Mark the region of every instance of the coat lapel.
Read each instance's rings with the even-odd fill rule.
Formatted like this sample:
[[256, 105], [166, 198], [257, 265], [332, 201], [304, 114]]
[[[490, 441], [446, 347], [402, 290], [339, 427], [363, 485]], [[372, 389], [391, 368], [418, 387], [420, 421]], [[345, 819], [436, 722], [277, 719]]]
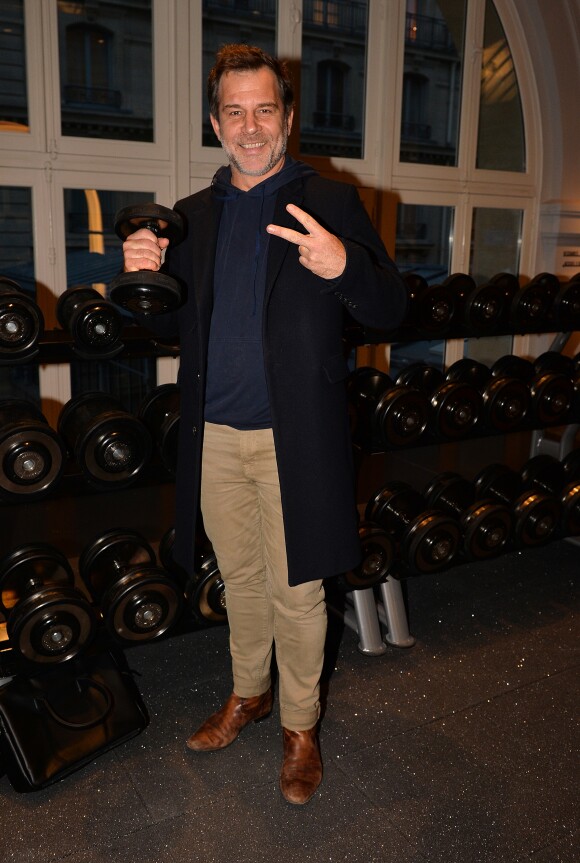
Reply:
[[[304, 188], [302, 179], [298, 178], [279, 190], [275, 207], [273, 223], [278, 225], [296, 230], [303, 230], [296, 219], [287, 212], [286, 206], [289, 202], [301, 206], [304, 195]], [[291, 249], [295, 249], [294, 245], [283, 239], [270, 235], [268, 257], [266, 295], [265, 299], [267, 301], [286, 255]]]

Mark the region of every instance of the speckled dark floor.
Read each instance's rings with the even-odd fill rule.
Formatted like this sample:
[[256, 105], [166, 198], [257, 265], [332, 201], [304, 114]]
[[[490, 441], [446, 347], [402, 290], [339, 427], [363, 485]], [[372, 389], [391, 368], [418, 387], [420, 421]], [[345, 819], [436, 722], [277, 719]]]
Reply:
[[66, 861], [70, 863], [151, 863], [287, 861], [413, 863], [427, 861], [569, 863], [578, 859], [578, 768], [575, 733], [579, 702], [577, 596], [574, 585], [580, 558], [579, 546], [563, 541], [538, 550], [509, 554], [490, 563], [458, 567], [440, 575], [413, 579], [406, 583], [411, 631], [418, 641], [412, 649], [389, 648], [383, 657], [367, 658], [358, 651], [356, 634], [331, 617], [327, 703], [320, 736], [326, 773], [320, 791], [306, 807], [292, 807], [281, 798], [278, 787], [281, 742], [277, 716], [247, 728], [235, 744], [220, 753], [192, 754], [183, 747], [184, 738], [228, 695], [230, 686], [226, 627], [190, 632], [126, 651], [152, 718], [147, 731], [55, 786], [35, 794], [16, 795], [5, 776], [0, 779], [0, 836], [2, 861]]

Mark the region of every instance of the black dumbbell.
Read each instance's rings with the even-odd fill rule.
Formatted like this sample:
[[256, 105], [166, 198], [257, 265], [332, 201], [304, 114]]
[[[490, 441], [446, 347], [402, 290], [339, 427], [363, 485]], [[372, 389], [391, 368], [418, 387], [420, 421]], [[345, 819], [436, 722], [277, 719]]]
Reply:
[[530, 395], [530, 408], [529, 415], [533, 426], [557, 425], [566, 422], [570, 414], [574, 395], [573, 384], [570, 377], [559, 372], [536, 372], [533, 362], [514, 355], [505, 355], [497, 360], [491, 367], [491, 372], [494, 377], [503, 377], [507, 376], [521, 380], [527, 385]]
[[55, 489], [61, 478], [66, 456], [66, 449], [59, 435], [49, 425], [41, 410], [32, 403], [21, 399], [0, 400], [0, 499], [17, 500], [25, 497], [29, 500], [40, 498], [48, 494]]
[[[112, 301], [132, 312], [148, 315], [162, 314], [177, 309], [182, 301], [181, 288], [177, 280], [166, 274], [156, 271], [141, 270], [137, 272], [126, 272], [114, 278], [110, 285], [110, 296]], [[144, 203], [123, 208], [115, 215], [115, 230], [120, 239], [125, 240], [133, 233], [140, 229], [145, 228], [153, 232], [157, 238], [167, 238], [171, 244], [178, 244], [184, 237], [184, 227], [182, 217], [173, 210], [154, 203]]]
[[337, 583], [342, 589], [347, 591], [370, 588], [384, 581], [387, 576], [395, 558], [395, 545], [393, 539], [379, 525], [362, 520], [359, 525], [359, 537], [361, 545], [362, 555], [361, 561], [357, 567], [340, 575]]
[[450, 328], [454, 312], [454, 298], [451, 290], [443, 284], [431, 285], [421, 276], [415, 273], [406, 273], [403, 277], [407, 287], [409, 301], [408, 312], [403, 324], [404, 328], [409, 328], [420, 337], [427, 339], [435, 338], [446, 333]]
[[430, 411], [429, 402], [425, 393], [409, 386], [396, 386], [388, 375], [372, 367], [360, 367], [351, 374], [347, 383], [348, 398], [356, 416], [356, 423], [352, 433], [354, 441], [371, 450], [414, 443], [422, 436], [426, 429]]
[[506, 465], [495, 463], [482, 469], [474, 479], [477, 495], [481, 498], [492, 498], [510, 507], [514, 522], [513, 535], [514, 546], [536, 546], [553, 539], [558, 526], [560, 514], [560, 507], [556, 498], [539, 490], [525, 490], [521, 475]]
[[396, 384], [413, 387], [425, 393], [429, 399], [430, 405], [429, 430], [436, 437], [442, 439], [461, 439], [472, 433], [479, 421], [482, 409], [482, 398], [477, 389], [470, 384], [444, 380], [446, 376], [438, 369], [421, 361], [410, 365], [401, 372], [396, 380]]
[[192, 573], [188, 573], [174, 561], [173, 550], [175, 538], [175, 528], [170, 528], [163, 536], [159, 545], [159, 557], [161, 564], [179, 580], [185, 598], [186, 606], [194, 620], [201, 624], [213, 623], [222, 624], [227, 622], [227, 611], [225, 586], [211, 545], [205, 536], [196, 537], [194, 569]]
[[89, 286], [80, 285], [68, 289], [59, 296], [56, 307], [56, 313], [59, 325], [73, 337], [73, 350], [80, 357], [86, 359], [98, 358], [105, 359], [113, 357], [122, 351], [123, 345], [120, 339], [123, 323], [120, 311], [109, 301], [103, 298], [97, 290]]
[[559, 279], [555, 275], [548, 273], [539, 273], [529, 283], [515, 292], [510, 305], [510, 319], [512, 332], [519, 333], [542, 332], [549, 328], [552, 305], [560, 289]]
[[500, 286], [490, 281], [478, 286], [474, 279], [467, 274], [458, 273], [450, 275], [443, 284], [453, 292], [455, 313], [452, 321], [464, 335], [483, 336], [495, 334], [499, 329], [504, 318], [505, 295]]
[[575, 481], [580, 480], [580, 447], [576, 447], [568, 452], [562, 459], [562, 465], [568, 481]]
[[428, 506], [442, 511], [451, 515], [457, 519], [461, 530], [462, 538], [461, 552], [468, 560], [481, 560], [497, 556], [504, 551], [510, 538], [513, 519], [509, 508], [501, 503], [478, 498], [474, 484], [457, 473], [449, 471], [438, 474], [428, 485], [423, 494]]
[[524, 465], [521, 470], [523, 485], [525, 489], [538, 489], [558, 498], [561, 507], [560, 524], [560, 533], [564, 536], [580, 535], [580, 464], [576, 465], [574, 473], [570, 470], [573, 462], [569, 462], [567, 471], [561, 461], [551, 455], [543, 453], [530, 458]]
[[534, 369], [537, 374], [555, 374], [563, 376], [571, 381], [572, 393], [571, 414], [565, 418], [569, 422], [577, 422], [580, 418], [580, 367], [574, 358], [565, 355], [555, 350], [548, 350], [540, 355], [533, 361]]
[[428, 507], [422, 495], [406, 483], [393, 480], [376, 492], [368, 502], [365, 511], [365, 519], [379, 526], [395, 541], [400, 558], [411, 573], [418, 574], [429, 573], [449, 567], [457, 552], [461, 541], [460, 529], [455, 519], [440, 511]]
[[493, 376], [490, 369], [484, 364], [474, 360], [464, 358], [452, 364], [447, 371], [445, 377], [450, 381], [467, 383], [475, 387], [482, 397], [482, 406], [481, 417], [487, 428], [500, 433], [511, 431], [521, 426], [525, 419], [530, 405], [530, 394], [528, 388], [521, 379], [505, 376]]
[[36, 543], [17, 548], [4, 557], [0, 563], [0, 605], [7, 622], [7, 633], [10, 645], [27, 660], [37, 663], [58, 663], [63, 662], [79, 654], [90, 644], [96, 632], [99, 620], [98, 614], [83, 593], [74, 586], [74, 575], [68, 560], [59, 550], [48, 544]]
[[502, 297], [502, 313], [501, 320], [499, 324], [498, 332], [508, 333], [513, 331], [511, 310], [514, 297], [520, 292], [520, 285], [518, 277], [514, 274], [506, 271], [501, 271], [492, 276], [489, 280], [489, 284], [493, 285], [500, 290]]
[[178, 384], [164, 384], [157, 387], [144, 399], [139, 408], [138, 417], [148, 429], [160, 455], [162, 462], [170, 473], [175, 474], [177, 460], [178, 438], [180, 415], [180, 389]]
[[558, 292], [554, 298], [551, 310], [552, 325], [557, 332], [568, 332], [580, 330], [580, 274], [578, 274], [571, 279], [561, 285]]
[[63, 407], [59, 415], [57, 428], [88, 482], [97, 489], [103, 490], [113, 487], [126, 487], [137, 479], [148, 462], [152, 451], [152, 441], [148, 429], [137, 417], [124, 410], [119, 400], [108, 394], [95, 392], [82, 394], [69, 400]]
[[183, 596], [180, 588], [167, 571], [157, 565], [154, 551], [140, 533], [120, 528], [107, 531], [92, 542], [83, 551], [79, 560], [79, 572], [89, 592], [102, 611], [105, 623], [110, 633], [123, 642], [149, 641], [162, 636], [177, 622], [183, 607]]
[[27, 361], [39, 354], [37, 343], [44, 331], [44, 318], [41, 310], [34, 300], [22, 292], [18, 283], [4, 276], [0, 276], [0, 365]]

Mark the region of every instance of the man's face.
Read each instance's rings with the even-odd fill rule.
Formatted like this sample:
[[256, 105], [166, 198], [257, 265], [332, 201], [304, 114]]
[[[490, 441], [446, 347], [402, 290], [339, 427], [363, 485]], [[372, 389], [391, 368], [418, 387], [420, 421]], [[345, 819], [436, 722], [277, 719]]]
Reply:
[[292, 111], [286, 119], [275, 75], [269, 68], [264, 67], [254, 71], [227, 72], [221, 77], [219, 93], [219, 118], [211, 117], [212, 126], [225, 152], [231, 167], [233, 185], [245, 190], [252, 188], [264, 179], [278, 172], [282, 167], [292, 120]]

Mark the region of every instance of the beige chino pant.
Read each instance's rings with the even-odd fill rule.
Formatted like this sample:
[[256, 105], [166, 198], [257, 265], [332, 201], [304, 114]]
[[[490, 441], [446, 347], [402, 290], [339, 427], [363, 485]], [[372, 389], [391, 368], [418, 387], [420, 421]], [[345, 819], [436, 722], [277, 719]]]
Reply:
[[289, 587], [278, 473], [272, 429], [238, 430], [228, 426], [206, 423], [203, 443], [201, 506], [205, 530], [212, 544], [225, 587], [233, 674], [233, 690], [239, 697], [252, 697], [263, 693], [270, 687], [272, 651], [274, 643], [279, 676], [280, 715], [282, 726], [295, 731], [313, 728], [319, 717], [319, 682], [322, 669], [326, 628], [326, 610], [322, 580]]

